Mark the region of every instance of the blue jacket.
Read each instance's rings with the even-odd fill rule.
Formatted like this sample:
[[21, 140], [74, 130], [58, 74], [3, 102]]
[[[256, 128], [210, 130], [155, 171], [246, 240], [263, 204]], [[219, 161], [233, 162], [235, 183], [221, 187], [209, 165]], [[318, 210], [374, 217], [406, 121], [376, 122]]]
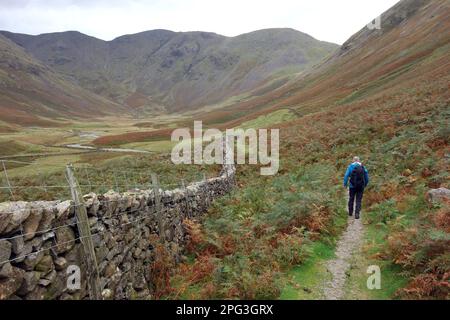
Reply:
[[[347, 187], [349, 182], [349, 179], [354, 168], [360, 165], [359, 163], [352, 163], [348, 168], [345, 174], [344, 181], [344, 187]], [[367, 170], [364, 166], [364, 171], [365, 187], [368, 185], [369, 181], [369, 175]], [[350, 183], [350, 189], [353, 189], [351, 182]]]

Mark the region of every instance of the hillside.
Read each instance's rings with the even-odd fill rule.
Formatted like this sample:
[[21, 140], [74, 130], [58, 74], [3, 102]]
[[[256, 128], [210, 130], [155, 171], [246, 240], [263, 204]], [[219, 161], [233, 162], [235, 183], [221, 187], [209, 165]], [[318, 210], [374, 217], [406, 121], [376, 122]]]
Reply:
[[[270, 115], [276, 112], [286, 112], [296, 117], [324, 111], [330, 111], [333, 107], [344, 106], [350, 103], [367, 99], [431, 82], [437, 81], [448, 76], [449, 67], [450, 17], [449, 4], [444, 1], [409, 0], [400, 2], [381, 16], [385, 27], [380, 30], [371, 30], [364, 28], [353, 36], [333, 55], [326, 61], [305, 73], [299, 75], [288, 81], [281, 78], [279, 83], [264, 85], [247, 93], [245, 97], [218, 110], [193, 112], [192, 117], [212, 126], [232, 127], [265, 117], [279, 119]], [[153, 132], [136, 136], [121, 135], [118, 140], [131, 142], [147, 141], [153, 137]], [[115, 137], [106, 137], [98, 142], [107, 144], [116, 139]]]
[[[343, 175], [353, 156], [360, 155], [371, 176], [370, 187], [365, 191], [360, 234], [361, 240], [343, 272], [340, 290], [344, 299], [450, 299], [448, 281], [450, 272], [449, 250], [450, 214], [449, 202], [430, 202], [427, 195], [430, 189], [449, 188], [449, 148], [450, 18], [449, 1], [427, 1], [403, 0], [382, 15], [387, 28], [376, 31], [364, 29], [351, 38], [335, 56], [306, 76], [301, 76], [279, 89], [234, 105], [231, 109], [204, 115], [211, 123], [233, 117], [225, 126], [254, 123], [267, 127], [281, 128], [280, 173], [274, 177], [260, 177], [258, 169], [247, 165], [239, 168], [239, 191], [219, 202], [202, 224], [189, 224], [192, 240], [189, 253], [197, 258], [181, 266], [171, 283], [174, 288], [171, 298], [209, 299], [213, 298], [250, 299], [325, 299], [328, 280], [334, 273], [328, 265], [335, 257], [336, 243], [345, 228], [353, 225], [346, 211], [347, 192], [342, 185]], [[380, 290], [367, 290], [367, 268], [372, 265], [381, 267], [382, 286]], [[284, 109], [296, 120], [284, 121], [277, 115]]]
[[22, 47], [29, 53], [43, 63], [72, 78], [86, 89], [123, 104], [133, 109], [144, 110], [166, 109], [170, 111], [178, 111], [212, 104], [253, 89], [278, 75], [291, 75], [305, 70], [318, 63], [337, 49], [337, 45], [319, 41], [303, 33], [290, 29], [267, 29], [231, 38], [211, 33], [201, 32], [174, 32], [163, 30], [156, 30], [123, 36], [108, 42], [76, 32], [69, 32], [46, 34], [35, 36], [5, 32], [1, 33]]
[[50, 126], [61, 125], [53, 120], [67, 118], [93, 116], [104, 116], [116, 112], [123, 112], [123, 108], [116, 104], [86, 90], [69, 81], [53, 70], [35, 59], [14, 43], [0, 35], [0, 120], [13, 125], [30, 126]]
[[[186, 175], [196, 182], [203, 170], [215, 177], [214, 166], [174, 166], [170, 158], [170, 135], [175, 127], [190, 126], [195, 118], [215, 128], [280, 128], [280, 170], [276, 176], [261, 176], [258, 165], [238, 165], [236, 173], [236, 189], [212, 203], [206, 216], [182, 221], [187, 241], [182, 257], [173, 263], [173, 255], [161, 246], [151, 260], [152, 298], [163, 299], [371, 299], [450, 299], [450, 204], [448, 196], [432, 200], [437, 188], [450, 188], [450, 4], [448, 0], [402, 0], [381, 15], [382, 28], [378, 30], [361, 29], [340, 48], [312, 68], [310, 63], [300, 66], [299, 54], [288, 55], [279, 40], [287, 37], [286, 44], [299, 37], [315, 42], [308, 37], [289, 30], [265, 30], [233, 38], [204, 33], [176, 33], [160, 30], [127, 36], [106, 42], [74, 32], [36, 36], [8, 34], [16, 43], [4, 40], [7, 60], [19, 61], [18, 74], [37, 87], [46, 78], [52, 86], [57, 80], [78, 93], [76, 83], [127, 105], [128, 110], [190, 110], [167, 118], [151, 117], [140, 123], [131, 118], [125, 127], [118, 118], [100, 131], [97, 123], [82, 123], [78, 129], [91, 136], [82, 142], [126, 148], [148, 147], [154, 153], [125, 155], [115, 158], [112, 154], [93, 153], [59, 160], [60, 169], [51, 161], [47, 166], [56, 172], [43, 175], [22, 164], [10, 171], [11, 184], [24, 187], [20, 197], [38, 199], [60, 197], [69, 189], [47, 191], [45, 187], [65, 184], [64, 167], [68, 162], [85, 165], [100, 173], [94, 177], [78, 170], [81, 186], [129, 189], [132, 185], [149, 188], [150, 173], [157, 172], [163, 180], [161, 186], [183, 186]], [[355, 154], [359, 156], [370, 174], [370, 183], [364, 194], [361, 221], [347, 216], [348, 191], [343, 185], [344, 173]], [[379, 266], [381, 271], [381, 289], [368, 290], [368, 266]], [[9, 138], [1, 147], [12, 154], [25, 147]], [[2, 86], [21, 87], [14, 77], [2, 77]], [[217, 100], [220, 105], [194, 108]], [[40, 190], [27, 192], [27, 186], [40, 186]], [[42, 77], [30, 76], [36, 67]], [[71, 144], [79, 141], [77, 136], [68, 138]], [[32, 56], [16, 45], [21, 43]], [[151, 148], [156, 145], [165, 146], [157, 151]], [[224, 55], [219, 60], [218, 47]], [[48, 114], [55, 117], [59, 109]], [[5, 200], [12, 196], [5, 191]], [[128, 55], [130, 46], [135, 54]], [[53, 140], [57, 130], [51, 130]]]
[[385, 26], [380, 30], [363, 29], [352, 37], [326, 62], [305, 75], [301, 75], [277, 89], [260, 94], [255, 94], [248, 99], [232, 105], [220, 112], [212, 112], [201, 115], [204, 120], [215, 123], [225, 120], [229, 121], [235, 119], [236, 123], [284, 108], [294, 108], [305, 114], [367, 98], [393, 89], [397, 86], [409, 87], [423, 79], [435, 80], [439, 76], [448, 76], [450, 31], [449, 4], [444, 1], [430, 1], [412, 0], [400, 2], [381, 16]]

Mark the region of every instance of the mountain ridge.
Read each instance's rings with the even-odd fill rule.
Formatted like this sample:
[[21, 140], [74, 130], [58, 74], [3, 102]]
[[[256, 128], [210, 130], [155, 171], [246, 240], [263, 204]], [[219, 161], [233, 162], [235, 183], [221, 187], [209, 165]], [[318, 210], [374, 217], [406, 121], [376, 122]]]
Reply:
[[192, 109], [220, 101], [256, 88], [277, 74], [300, 72], [319, 62], [339, 47], [334, 44], [319, 41], [304, 33], [291, 29], [280, 28], [259, 30], [234, 37], [228, 37], [208, 32], [197, 31], [191, 32], [177, 32], [161, 29], [145, 31], [140, 33], [120, 36], [110, 41], [106, 41], [74, 31], [58, 33], [49, 33], [35, 36], [1, 31], [2, 34], [21, 46], [35, 58], [67, 76], [84, 88], [116, 102], [141, 111], [159, 109], [174, 111]]
[[44, 64], [32, 57], [9, 39], [0, 35], [0, 120], [11, 124], [27, 126], [33, 125], [50, 126], [60, 126], [58, 119], [83, 118], [89, 115], [93, 117], [109, 115], [115, 112], [123, 112], [123, 108], [116, 104], [77, 86]]
[[[234, 118], [228, 125], [234, 125], [240, 121], [266, 114], [275, 110], [290, 108], [303, 109], [303, 113], [317, 112], [317, 108], [327, 108], [331, 105], [343, 104], [375, 94], [409, 82], [413, 82], [435, 72], [431, 67], [431, 63], [422, 63], [433, 58], [442, 61], [441, 70], [447, 66], [448, 52], [447, 46], [450, 41], [450, 5], [444, 0], [429, 1], [423, 0], [402, 0], [384, 13], [381, 18], [387, 18], [388, 26], [387, 30], [369, 30], [366, 26], [348, 40], [344, 48], [334, 53], [323, 63], [283, 85], [260, 96], [251, 96], [247, 99], [233, 104], [220, 114], [208, 113], [201, 115], [203, 119], [214, 122], [218, 121], [222, 118]], [[405, 17], [397, 20], [393, 25], [390, 21], [397, 16]]]

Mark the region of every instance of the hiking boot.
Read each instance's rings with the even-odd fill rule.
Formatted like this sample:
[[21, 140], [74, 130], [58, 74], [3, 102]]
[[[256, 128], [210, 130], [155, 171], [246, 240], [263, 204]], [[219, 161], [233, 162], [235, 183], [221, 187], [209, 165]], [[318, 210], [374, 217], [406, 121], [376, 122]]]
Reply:
[[360, 219], [360, 215], [358, 214], [356, 214], [355, 217], [356, 220], [359, 220]]

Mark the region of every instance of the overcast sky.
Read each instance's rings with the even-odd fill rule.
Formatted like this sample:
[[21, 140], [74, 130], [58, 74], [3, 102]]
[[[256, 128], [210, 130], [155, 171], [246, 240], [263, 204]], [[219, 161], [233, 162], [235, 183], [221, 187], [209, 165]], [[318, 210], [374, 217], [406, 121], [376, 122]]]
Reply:
[[399, 0], [219, 0], [19, 0], [0, 0], [0, 30], [32, 34], [72, 30], [76, 30], [106, 40], [110, 40], [121, 35], [156, 29], [166, 29], [176, 31], [209, 31], [228, 36], [233, 36], [252, 31], [267, 28], [289, 27], [305, 32], [318, 39], [341, 44], [373, 19], [395, 4]]

